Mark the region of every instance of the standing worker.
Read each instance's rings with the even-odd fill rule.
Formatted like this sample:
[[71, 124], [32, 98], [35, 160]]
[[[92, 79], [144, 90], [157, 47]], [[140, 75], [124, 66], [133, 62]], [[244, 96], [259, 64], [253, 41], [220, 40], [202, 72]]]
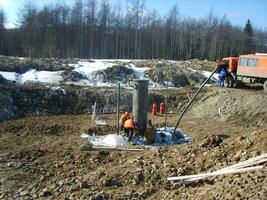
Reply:
[[119, 121], [120, 128], [120, 132], [122, 132], [124, 128], [124, 124], [126, 120], [130, 118], [130, 113], [129, 112], [125, 112], [121, 117]]
[[218, 63], [218, 67], [219, 79], [219, 83], [220, 87], [224, 87], [225, 77], [226, 79], [227, 73], [227, 64], [223, 62], [219, 62], [221, 63]]
[[133, 136], [135, 125], [133, 118], [132, 117], [128, 119], [127, 119], [124, 124], [124, 130], [125, 134], [128, 138], [128, 142], [130, 142]]

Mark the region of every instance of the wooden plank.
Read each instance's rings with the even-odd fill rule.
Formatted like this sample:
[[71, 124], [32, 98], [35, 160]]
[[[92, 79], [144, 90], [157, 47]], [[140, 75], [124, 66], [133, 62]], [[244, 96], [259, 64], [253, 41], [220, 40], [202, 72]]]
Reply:
[[205, 176], [207, 175], [205, 174], [209, 174], [221, 172], [232, 170], [238, 170], [238, 169], [250, 166], [257, 164], [266, 162], [267, 160], [267, 154], [263, 154], [260, 156], [258, 156], [250, 159], [233, 165], [210, 173], [205, 173], [194, 175], [181, 176], [177, 177], [171, 177], [167, 179], [171, 181], [176, 180], [183, 180], [193, 178], [199, 178]]
[[[187, 180], [179, 179], [175, 179], [169, 178], [167, 179], [173, 181], [175, 185], [186, 184], [194, 182], [198, 180], [204, 179], [214, 176], [226, 175], [230, 174], [243, 173], [259, 170], [263, 170], [264, 168], [264, 166], [257, 166], [255, 167], [250, 167], [241, 169], [225, 171], [210, 173], [206, 173], [202, 178], [196, 179], [185, 179]], [[177, 183], [174, 181], [178, 181]], [[192, 176], [194, 176], [193, 174]]]
[[[246, 167], [257, 164], [266, 162], [267, 154], [262, 154], [262, 155], [255, 157], [239, 163], [232, 165], [228, 167], [226, 167], [222, 169], [212, 172], [211, 173], [227, 171], [228, 170], [240, 169], [241, 168]], [[174, 180], [172, 179], [182, 180], [190, 178], [197, 178], [202, 176], [206, 176], [204, 175], [208, 173], [201, 173], [203, 174], [191, 175], [175, 177], [171, 177], [170, 181]], [[195, 177], [192, 177], [193, 176]], [[169, 181], [169, 178], [168, 179]]]
[[243, 161], [242, 161], [238, 163], [224, 168], [217, 171], [221, 171], [231, 169], [237, 169], [242, 167], [251, 166], [251, 165], [260, 163], [267, 159], [267, 154], [263, 154], [261, 155], [256, 157]]
[[99, 147], [101, 146], [97, 147], [96, 146], [90, 147], [85, 146], [81, 148], [81, 150], [86, 151], [134, 151], [132, 152], [137, 151], [135, 152], [139, 151], [137, 152], [143, 151], [143, 149], [134, 149], [124, 148], [108, 147]]
[[249, 162], [245, 162], [239, 163], [235, 165], [221, 169], [222, 170], [217, 170], [220, 171], [225, 171], [233, 169], [238, 169], [251, 166], [258, 164], [264, 163], [267, 162], [267, 158], [263, 159], [257, 160], [254, 160]]
[[[187, 182], [187, 180], [190, 181], [196, 181], [201, 179], [206, 176], [204, 176], [200, 177], [191, 179], [186, 179]], [[235, 168], [237, 169], [232, 169], [224, 170], [224, 169], [216, 171], [214, 172], [220, 172], [232, 170], [237, 170], [241, 168]], [[253, 164], [258, 164], [262, 163], [267, 162], [267, 159], [259, 161], [258, 161], [255, 163]]]

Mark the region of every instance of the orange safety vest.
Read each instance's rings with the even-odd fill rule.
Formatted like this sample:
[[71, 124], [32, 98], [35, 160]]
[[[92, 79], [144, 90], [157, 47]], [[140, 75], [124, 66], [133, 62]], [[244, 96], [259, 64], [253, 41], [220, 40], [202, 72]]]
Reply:
[[127, 128], [134, 128], [134, 121], [131, 119], [129, 119], [125, 121], [124, 127]]

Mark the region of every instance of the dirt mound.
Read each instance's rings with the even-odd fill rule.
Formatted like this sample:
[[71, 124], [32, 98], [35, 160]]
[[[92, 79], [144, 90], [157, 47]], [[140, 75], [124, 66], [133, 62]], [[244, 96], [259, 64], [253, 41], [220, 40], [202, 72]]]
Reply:
[[233, 89], [217, 89], [213, 91], [208, 93], [194, 105], [192, 112], [193, 112], [199, 117], [204, 117], [208, 118], [213, 117], [229, 122], [236, 123], [246, 126], [255, 125], [262, 126], [267, 123], [267, 106], [267, 94], [263, 92], [252, 91]]
[[215, 68], [217, 64], [218, 63], [206, 60], [201, 60], [203, 61], [196, 59], [191, 60], [189, 61], [190, 65], [191, 68], [193, 69], [200, 70], [213, 71]]
[[79, 82], [79, 81], [84, 79], [85, 80], [88, 78], [86, 77], [80, 73], [72, 70], [73, 69], [69, 69], [67, 70], [66, 70], [62, 73], [63, 79], [62, 83], [64, 84], [64, 82]]
[[[164, 84], [164, 83], [168, 82], [172, 83], [175, 87], [179, 87], [192, 86], [202, 83], [206, 78], [200, 71], [196, 71], [201, 69], [201, 67], [191, 63], [190, 61], [168, 62], [170, 61], [161, 61], [159, 62], [148, 62], [147, 64], [150, 68], [151, 69], [145, 73], [150, 77], [150, 79], [153, 81], [160, 84]], [[144, 63], [140, 64], [136, 64], [139, 66], [140, 65], [142, 66], [146, 64]]]
[[70, 69], [71, 67], [68, 66], [68, 64], [74, 64], [78, 62], [78, 59], [68, 59], [48, 58], [38, 58], [40, 59], [34, 58], [21, 58], [4, 56], [0, 56], [0, 71], [6, 71], [20, 73], [24, 73], [28, 71], [30, 69], [35, 69], [39, 71], [41, 70], [50, 71], [57, 71]]
[[95, 72], [94, 77], [95, 75], [96, 80], [99, 80], [103, 82], [108, 82], [113, 83], [122, 82], [123, 84], [127, 84], [127, 83], [130, 79], [137, 78], [137, 77], [135, 74], [134, 70], [121, 65], [116, 65], [112, 67], [110, 67], [102, 71], [99, 71]]
[[171, 65], [157, 65], [157, 66], [150, 68], [152, 69], [148, 72], [149, 76], [154, 82], [158, 83], [163, 84], [166, 82], [170, 82], [176, 87], [182, 87], [190, 85], [192, 86], [198, 83], [203, 82], [205, 78], [202, 74], [195, 72], [193, 72], [188, 69], [184, 67], [178, 67]]

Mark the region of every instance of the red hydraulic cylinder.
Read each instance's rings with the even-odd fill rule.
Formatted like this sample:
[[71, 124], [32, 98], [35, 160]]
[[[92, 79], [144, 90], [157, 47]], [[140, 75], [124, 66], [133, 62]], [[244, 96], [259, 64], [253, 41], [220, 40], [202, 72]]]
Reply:
[[153, 103], [152, 108], [152, 115], [157, 115], [157, 104], [155, 103]]
[[165, 112], [165, 105], [162, 101], [162, 103], [160, 103], [160, 114], [164, 114]]

